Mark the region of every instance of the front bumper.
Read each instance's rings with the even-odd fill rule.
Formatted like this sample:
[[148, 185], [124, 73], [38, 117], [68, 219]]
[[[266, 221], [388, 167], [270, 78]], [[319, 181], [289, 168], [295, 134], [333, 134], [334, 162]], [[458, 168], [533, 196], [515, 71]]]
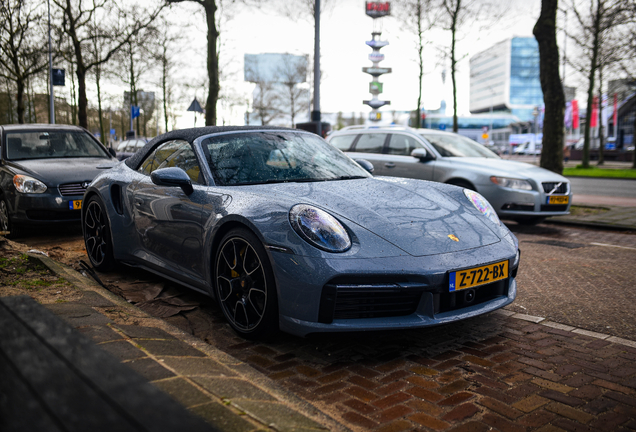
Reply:
[[[465, 319], [501, 308], [513, 302], [517, 294], [516, 274], [518, 265], [515, 261], [518, 246], [509, 238], [492, 245], [453, 253], [420, 257], [406, 255], [398, 257], [366, 259], [340, 259], [336, 257], [320, 261], [296, 255], [272, 251], [271, 256], [278, 289], [280, 319], [279, 324], [282, 331], [302, 336], [312, 333], [420, 328]], [[501, 281], [479, 287], [475, 291], [485, 293], [472, 301], [465, 301], [463, 290], [449, 294], [448, 281], [450, 271], [482, 265], [502, 260], [509, 260], [509, 277]], [[333, 287], [341, 287], [348, 297], [336, 309], [340, 311], [334, 314], [334, 304], [338, 302], [338, 291]], [[388, 307], [378, 313], [378, 299], [386, 298]], [[401, 296], [397, 301], [393, 296]], [[398, 303], [397, 309], [391, 307]]]
[[[567, 215], [570, 209], [572, 198], [571, 190], [566, 193], [549, 195], [543, 191], [532, 190], [530, 191], [500, 187], [494, 184], [479, 186], [479, 191], [490, 203], [496, 211], [499, 217], [505, 219], [519, 217], [543, 217]], [[548, 204], [549, 196], [568, 197], [568, 204]]]
[[16, 192], [12, 195], [8, 197], [11, 222], [17, 225], [38, 225], [56, 223], [80, 222], [81, 218], [81, 210], [77, 209], [71, 209], [73, 201], [81, 201], [84, 195], [63, 196], [56, 190], [50, 192], [48, 191], [42, 194], [24, 194]]

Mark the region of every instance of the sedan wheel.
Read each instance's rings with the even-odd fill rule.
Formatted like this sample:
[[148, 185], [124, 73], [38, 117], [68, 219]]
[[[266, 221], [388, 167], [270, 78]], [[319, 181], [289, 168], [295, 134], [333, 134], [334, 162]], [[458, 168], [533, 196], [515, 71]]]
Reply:
[[0, 231], [10, 232], [6, 237], [11, 238], [16, 238], [21, 234], [21, 230], [10, 222], [9, 212], [9, 208], [4, 198], [0, 198]]
[[104, 205], [99, 197], [93, 196], [88, 201], [84, 215], [83, 226], [85, 244], [88, 256], [94, 268], [100, 271], [107, 271], [113, 268], [115, 263], [112, 251], [112, 244], [109, 225]]
[[217, 252], [215, 270], [216, 296], [226, 318], [237, 333], [246, 338], [262, 338], [277, 330], [278, 312], [274, 279], [265, 250], [256, 236], [246, 229], [234, 229], [225, 235]]

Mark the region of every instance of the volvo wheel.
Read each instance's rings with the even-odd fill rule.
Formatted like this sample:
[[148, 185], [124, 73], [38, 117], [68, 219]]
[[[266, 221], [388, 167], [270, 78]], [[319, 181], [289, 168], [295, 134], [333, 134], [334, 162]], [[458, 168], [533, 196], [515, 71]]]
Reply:
[[217, 299], [226, 318], [234, 330], [240, 335], [246, 338], [255, 339], [270, 336], [278, 330], [278, 308], [275, 284], [273, 275], [265, 249], [257, 237], [250, 230], [240, 228], [229, 231], [223, 238], [217, 251], [214, 270]]
[[87, 253], [93, 267], [100, 271], [107, 271], [112, 269], [115, 264], [112, 248], [112, 243], [109, 224], [106, 212], [105, 206], [99, 197], [93, 195], [87, 202], [83, 222], [84, 239]]

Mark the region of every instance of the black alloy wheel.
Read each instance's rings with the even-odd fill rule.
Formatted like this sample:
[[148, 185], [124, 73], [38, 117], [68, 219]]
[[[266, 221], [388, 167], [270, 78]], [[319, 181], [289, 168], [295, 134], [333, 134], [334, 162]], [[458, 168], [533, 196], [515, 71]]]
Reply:
[[99, 197], [93, 196], [87, 201], [83, 224], [85, 245], [87, 253], [93, 267], [100, 271], [106, 271], [111, 270], [114, 266], [115, 262], [112, 251], [112, 244], [109, 224], [104, 205]]
[[20, 228], [11, 223], [9, 213], [9, 207], [3, 196], [0, 200], [0, 231], [8, 232], [11, 233], [5, 236], [8, 238], [15, 238], [19, 236], [23, 232]]
[[216, 293], [217, 299], [226, 318], [234, 330], [243, 337], [253, 339], [266, 337], [272, 335], [278, 328], [278, 313], [276, 291], [273, 275], [264, 247], [253, 233], [245, 229], [238, 228], [230, 231], [223, 237], [216, 255], [215, 275]]

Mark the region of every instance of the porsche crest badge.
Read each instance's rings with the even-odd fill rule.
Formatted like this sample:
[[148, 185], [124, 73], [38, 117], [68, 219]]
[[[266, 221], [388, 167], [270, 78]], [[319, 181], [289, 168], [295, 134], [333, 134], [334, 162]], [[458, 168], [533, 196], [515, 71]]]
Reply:
[[454, 241], [457, 242], [459, 242], [459, 238], [453, 234], [449, 234], [448, 237], [449, 238]]

